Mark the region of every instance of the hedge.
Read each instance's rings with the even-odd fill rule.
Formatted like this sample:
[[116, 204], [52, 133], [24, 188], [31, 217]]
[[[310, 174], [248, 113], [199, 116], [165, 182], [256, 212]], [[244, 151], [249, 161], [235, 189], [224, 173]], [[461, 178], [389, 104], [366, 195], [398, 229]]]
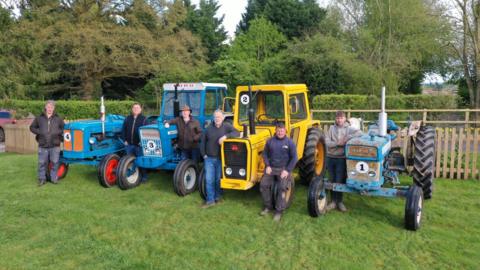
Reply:
[[[311, 108], [319, 110], [331, 110], [364, 109], [368, 110], [373, 109], [380, 109], [380, 97], [376, 96], [358, 95], [319, 95], [313, 97]], [[386, 96], [386, 109], [457, 109], [457, 98], [453, 96], [411, 95]], [[395, 120], [422, 120], [422, 113], [390, 113], [388, 118]], [[450, 118], [452, 113], [428, 113], [428, 120], [437, 120]], [[360, 117], [366, 120], [376, 120], [378, 113], [357, 113], [351, 115], [355, 117]], [[313, 118], [324, 120], [334, 120], [334, 113], [315, 113]]]
[[[58, 114], [66, 119], [81, 119], [98, 118], [100, 110], [100, 101], [89, 101], [67, 100], [56, 101], [56, 110]], [[28, 116], [28, 114], [38, 115], [43, 111], [46, 101], [16, 100], [2, 100], [0, 103], [0, 108], [4, 109], [15, 110], [17, 118]], [[107, 114], [115, 114], [126, 115], [130, 113], [131, 107], [134, 101], [106, 101], [105, 104]]]

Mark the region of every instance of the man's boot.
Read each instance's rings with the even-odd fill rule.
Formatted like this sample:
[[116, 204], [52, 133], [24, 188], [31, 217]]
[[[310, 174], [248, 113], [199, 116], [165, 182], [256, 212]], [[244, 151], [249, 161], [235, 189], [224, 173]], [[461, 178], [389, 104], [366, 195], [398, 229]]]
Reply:
[[276, 212], [273, 218], [273, 219], [275, 222], [279, 222], [280, 221], [282, 216], [282, 212]]
[[264, 216], [268, 215], [271, 211], [270, 209], [266, 208], [265, 208], [260, 212], [260, 216]]
[[337, 205], [338, 210], [341, 212], [347, 212], [347, 209], [343, 202], [339, 202]]
[[335, 201], [332, 201], [327, 205], [326, 210], [327, 212], [333, 210], [337, 208], [337, 205]]

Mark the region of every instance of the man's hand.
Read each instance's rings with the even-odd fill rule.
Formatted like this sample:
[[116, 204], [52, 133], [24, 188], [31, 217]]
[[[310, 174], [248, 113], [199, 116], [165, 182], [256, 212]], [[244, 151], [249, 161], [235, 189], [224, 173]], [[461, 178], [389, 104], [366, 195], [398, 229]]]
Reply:
[[218, 142], [220, 146], [223, 142], [224, 141], [228, 138], [224, 135], [225, 136], [220, 137], [218, 141]]
[[280, 175], [281, 180], [282, 179], [286, 179], [287, 178], [289, 174], [288, 171], [284, 170], [283, 169]]
[[128, 144], [128, 142], [126, 141], [124, 141], [124, 145], [127, 146]]
[[343, 138], [338, 141], [338, 145], [342, 146], [346, 144], [347, 140], [346, 138]]
[[269, 166], [267, 166], [266, 169], [266, 174], [269, 175], [272, 173], [272, 168]]
[[170, 126], [171, 125], [167, 122], [165, 122], [164, 125], [165, 128], [169, 128]]

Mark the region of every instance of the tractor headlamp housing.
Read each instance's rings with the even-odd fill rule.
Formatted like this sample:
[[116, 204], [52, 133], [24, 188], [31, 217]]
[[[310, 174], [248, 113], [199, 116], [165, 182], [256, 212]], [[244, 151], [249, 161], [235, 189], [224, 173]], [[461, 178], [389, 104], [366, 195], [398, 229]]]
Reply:
[[239, 171], [239, 175], [243, 177], [243, 175], [244, 177], [246, 173], [245, 169], [241, 168]]
[[376, 172], [374, 171], [369, 171], [368, 174], [368, 176], [372, 178], [376, 177]]
[[228, 167], [227, 167], [225, 171], [225, 172], [227, 175], [231, 175], [233, 171], [232, 168]]
[[89, 139], [89, 143], [92, 145], [96, 143], [97, 139], [94, 137], [90, 137]]

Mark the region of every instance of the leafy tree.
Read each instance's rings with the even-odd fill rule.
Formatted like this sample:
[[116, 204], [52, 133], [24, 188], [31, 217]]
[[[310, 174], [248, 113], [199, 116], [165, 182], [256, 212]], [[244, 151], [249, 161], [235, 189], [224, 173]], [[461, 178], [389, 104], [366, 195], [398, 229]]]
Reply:
[[208, 63], [212, 63], [218, 59], [226, 50], [226, 45], [224, 44], [227, 39], [227, 32], [223, 25], [224, 15], [219, 18], [215, 17], [220, 6], [216, 0], [200, 0], [198, 9], [195, 9], [195, 6], [190, 4], [190, 1], [184, 1], [186, 7], [188, 12], [185, 23], [188, 30], [199, 36], [202, 41], [202, 43], [207, 50], [207, 59]]
[[251, 21], [258, 17], [264, 17], [279, 27], [280, 32], [290, 39], [303, 36], [306, 33], [311, 33], [318, 30], [318, 25], [326, 15], [326, 11], [317, 4], [315, 0], [249, 0], [246, 10], [246, 13], [242, 14], [242, 19], [237, 28], [237, 33], [248, 30], [251, 24]]

